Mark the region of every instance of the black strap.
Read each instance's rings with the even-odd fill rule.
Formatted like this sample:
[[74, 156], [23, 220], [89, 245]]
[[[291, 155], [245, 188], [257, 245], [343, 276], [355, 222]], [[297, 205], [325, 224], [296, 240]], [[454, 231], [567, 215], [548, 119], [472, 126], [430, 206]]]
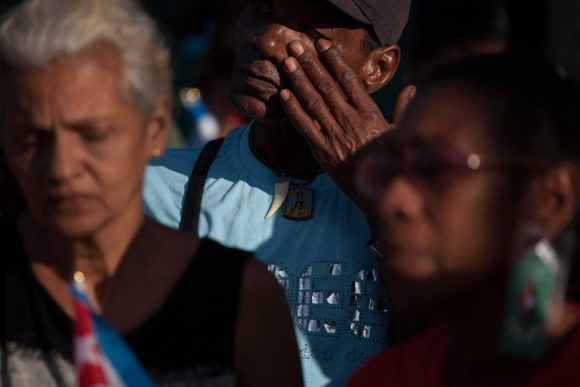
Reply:
[[198, 224], [201, 207], [201, 202], [206, 179], [210, 167], [225, 139], [221, 138], [208, 142], [203, 149], [193, 169], [189, 179], [181, 215], [180, 230], [189, 232], [197, 236], [198, 232]]

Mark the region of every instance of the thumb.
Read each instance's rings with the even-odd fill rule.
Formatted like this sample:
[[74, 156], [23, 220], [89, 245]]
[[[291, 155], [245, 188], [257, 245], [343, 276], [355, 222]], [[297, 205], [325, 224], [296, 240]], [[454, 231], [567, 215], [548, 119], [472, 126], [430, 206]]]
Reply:
[[397, 127], [402, 118], [409, 105], [413, 100], [416, 94], [417, 88], [413, 85], [409, 85], [402, 90], [399, 94], [396, 101], [393, 114], [393, 126]]

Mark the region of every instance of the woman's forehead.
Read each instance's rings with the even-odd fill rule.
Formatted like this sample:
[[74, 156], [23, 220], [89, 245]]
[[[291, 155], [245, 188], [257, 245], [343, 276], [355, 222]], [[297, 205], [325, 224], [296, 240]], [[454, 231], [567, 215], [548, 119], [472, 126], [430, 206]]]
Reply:
[[126, 104], [122, 86], [123, 81], [120, 61], [115, 52], [103, 52], [96, 46], [79, 53], [62, 57], [47, 66], [39, 68], [25, 68], [15, 72], [8, 79], [6, 91], [2, 93], [2, 101], [10, 106], [10, 119], [25, 118], [29, 120], [35, 118], [53, 115], [59, 112], [71, 119], [77, 119], [79, 115], [92, 115], [109, 110], [117, 110]]
[[428, 88], [418, 93], [417, 97], [399, 128], [406, 142], [418, 144], [459, 147], [466, 151], [481, 151], [489, 147], [491, 134], [489, 130], [489, 109], [482, 97], [477, 91], [455, 85], [441, 85]]

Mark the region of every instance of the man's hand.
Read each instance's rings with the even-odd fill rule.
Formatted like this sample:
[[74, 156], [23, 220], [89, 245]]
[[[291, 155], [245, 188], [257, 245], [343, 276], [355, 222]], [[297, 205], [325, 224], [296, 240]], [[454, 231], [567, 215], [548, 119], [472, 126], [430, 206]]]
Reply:
[[393, 128], [399, 121], [415, 93], [415, 86], [408, 86], [400, 94], [395, 105], [393, 125], [387, 121], [360, 81], [351, 67], [346, 63], [338, 49], [330, 44], [327, 40], [320, 39], [315, 43], [319, 56], [306, 49], [302, 42], [296, 41], [289, 44], [288, 50], [291, 55], [282, 62], [282, 66], [292, 90], [285, 89], [280, 92], [281, 104], [296, 128], [309, 143], [313, 153], [321, 166], [335, 181], [358, 205], [362, 206], [353, 184], [355, 156], [361, 149], [375, 139]]

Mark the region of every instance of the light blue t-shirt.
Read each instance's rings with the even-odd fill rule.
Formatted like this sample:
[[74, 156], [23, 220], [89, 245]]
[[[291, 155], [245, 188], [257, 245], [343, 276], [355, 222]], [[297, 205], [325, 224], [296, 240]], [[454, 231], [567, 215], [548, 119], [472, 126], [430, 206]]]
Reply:
[[[285, 218], [283, 207], [271, 218], [265, 219], [273, 197], [276, 176], [255, 158], [249, 148], [248, 138], [249, 126], [243, 126], [229, 134], [210, 168], [203, 195], [199, 227], [200, 236], [207, 236], [227, 246], [253, 251], [268, 267], [286, 291], [297, 334], [306, 386], [343, 386], [351, 374], [367, 357], [384, 349], [388, 341], [389, 317], [386, 295], [375, 258], [367, 251], [366, 243], [369, 238], [368, 226], [362, 213], [325, 173], [306, 186], [314, 192], [313, 217], [308, 220], [296, 221]], [[171, 227], [178, 228], [188, 179], [200, 151], [189, 149], [172, 149], [150, 164], [146, 172], [144, 195], [147, 215]]]

